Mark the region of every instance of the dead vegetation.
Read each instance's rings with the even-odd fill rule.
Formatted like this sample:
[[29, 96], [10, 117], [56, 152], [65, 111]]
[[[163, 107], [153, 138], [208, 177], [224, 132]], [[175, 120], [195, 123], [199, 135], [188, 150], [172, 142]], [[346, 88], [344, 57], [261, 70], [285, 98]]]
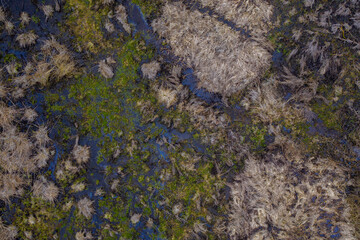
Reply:
[[52, 17], [53, 13], [54, 13], [54, 9], [53, 6], [49, 5], [44, 5], [39, 8], [41, 8], [43, 12], [46, 17], [46, 21], [47, 20], [51, 17]]
[[[336, 231], [340, 233], [340, 239], [348, 240], [355, 239], [353, 226], [349, 222], [350, 210], [346, 200], [345, 188], [351, 184], [347, 172], [329, 159], [320, 159], [301, 157], [300, 159], [286, 158], [280, 154], [269, 154], [262, 160], [249, 157], [245, 163], [245, 170], [236, 178], [236, 182], [231, 185], [232, 191], [232, 210], [231, 219], [228, 229], [231, 239], [292, 239], [295, 235], [299, 239], [328, 238]], [[330, 220], [332, 224], [330, 228], [326, 225]]]
[[127, 33], [131, 33], [131, 27], [128, 22], [127, 17], [128, 19], [126, 10], [124, 6], [119, 4], [119, 5], [116, 6], [115, 11], [115, 16], [117, 20], [121, 23], [124, 29]]
[[[35, 120], [37, 113], [33, 110], [28, 108], [22, 109], [18, 109], [14, 107], [10, 107], [1, 101], [0, 104], [0, 124], [1, 128], [0, 137], [0, 165], [1, 169], [0, 174], [0, 199], [9, 202], [11, 197], [20, 197], [23, 193], [23, 187], [29, 184], [29, 179], [27, 179], [27, 173], [33, 173], [46, 166], [48, 161], [51, 157], [48, 144], [50, 140], [47, 135], [48, 129], [44, 126], [40, 126], [34, 129], [32, 133], [28, 131], [24, 132], [19, 130], [22, 121], [27, 121], [27, 124]], [[53, 190], [53, 186], [50, 184], [46, 191], [48, 195], [50, 194], [49, 190]], [[45, 198], [50, 199], [49, 195]]]
[[98, 72], [104, 77], [109, 79], [113, 77], [114, 75], [113, 68], [109, 65], [108, 64], [106, 60], [101, 60], [98, 65]]
[[90, 148], [87, 146], [81, 146], [76, 144], [72, 152], [74, 158], [79, 165], [83, 164], [88, 162], [90, 158]]
[[[34, 58], [33, 62], [29, 61], [23, 71], [18, 70], [16, 63], [9, 64], [7, 68], [10, 75], [13, 77], [12, 82], [16, 87], [16, 92], [14, 92], [13, 97], [24, 97], [24, 91], [37, 84], [44, 86], [48, 85], [49, 83], [73, 76], [76, 70], [76, 64], [69, 50], [63, 45], [57, 42], [53, 36], [43, 42], [41, 49], [41, 57]], [[21, 47], [27, 47], [34, 44], [38, 37], [34, 32], [29, 32], [18, 35], [16, 39], [19, 43]]]
[[92, 205], [93, 205], [93, 201], [85, 197], [86, 198], [81, 199], [77, 204], [78, 209], [80, 214], [82, 214], [86, 218], [90, 219], [95, 210], [94, 209]]
[[226, 25], [207, 15], [202, 14], [196, 10], [188, 10], [183, 4], [179, 3], [168, 3], [164, 5], [162, 17], [153, 21], [152, 25], [155, 31], [169, 43], [176, 55], [181, 57], [189, 66], [193, 67], [195, 74], [200, 80], [198, 85], [212, 92], [218, 92], [225, 96], [229, 95], [243, 89], [250, 83], [255, 81], [269, 66], [271, 57], [268, 51], [264, 48], [263, 43], [258, 42], [253, 39], [247, 39], [243, 37]]
[[143, 76], [152, 80], [156, 77], [157, 73], [159, 72], [161, 68], [159, 63], [156, 61], [151, 61], [153, 62], [143, 64], [141, 67], [141, 69]]
[[47, 180], [44, 176], [40, 176], [38, 180], [35, 181], [32, 187], [32, 190], [35, 197], [38, 197], [46, 201], [53, 202], [55, 201], [59, 193], [59, 188], [52, 182]]
[[9, 226], [5, 226], [0, 218], [0, 240], [12, 240], [16, 239], [17, 235], [18, 235], [18, 231], [17, 227], [11, 225]]
[[29, 24], [31, 19], [28, 13], [26, 12], [21, 12], [20, 16], [20, 20], [22, 25], [25, 26]]
[[22, 47], [27, 47], [35, 44], [36, 41], [38, 37], [39, 36], [32, 32], [29, 32], [20, 34], [16, 37], [16, 41], [18, 41], [21, 48]]
[[91, 233], [86, 231], [79, 231], [81, 232], [77, 232], [75, 236], [75, 239], [78, 240], [89, 240], [93, 239], [93, 237]]

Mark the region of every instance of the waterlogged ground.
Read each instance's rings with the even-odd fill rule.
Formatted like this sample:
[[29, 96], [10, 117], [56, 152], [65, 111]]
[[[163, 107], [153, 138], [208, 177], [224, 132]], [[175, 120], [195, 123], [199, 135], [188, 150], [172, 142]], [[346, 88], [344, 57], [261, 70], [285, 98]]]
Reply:
[[[1, 64], [15, 61], [25, 67], [27, 61], [40, 54], [41, 42], [53, 35], [58, 41], [69, 48], [76, 62], [76, 70], [72, 76], [51, 82], [44, 87], [37, 85], [23, 97], [14, 101], [7, 101], [8, 105], [24, 106], [34, 108], [39, 116], [32, 125], [46, 124], [49, 130], [51, 157], [47, 165], [38, 172], [29, 174], [29, 181], [33, 182], [41, 175], [56, 184], [60, 190], [55, 202], [46, 201], [34, 195], [31, 185], [24, 187], [23, 196], [11, 197], [10, 201], [1, 201], [1, 219], [5, 225], [16, 226], [18, 239], [91, 239], [89, 233], [95, 239], [229, 239], [226, 227], [229, 221], [231, 196], [229, 185], [242, 170], [246, 156], [241, 153], [240, 145], [245, 146], [256, 157], [264, 156], [276, 137], [272, 127], [280, 129], [281, 134], [299, 143], [307, 156], [333, 157], [340, 164], [352, 167], [352, 179], [357, 179], [360, 161], [358, 117], [347, 108], [347, 100], [351, 99], [356, 110], [360, 107], [360, 91], [354, 86], [359, 76], [359, 71], [350, 72], [341, 91], [325, 80], [320, 83], [316, 91], [327, 99], [339, 98], [334, 103], [326, 104], [318, 99], [307, 103], [315, 114], [307, 119], [281, 115], [269, 124], [260, 117], [257, 112], [247, 109], [242, 103], [246, 91], [224, 99], [219, 95], [196, 87], [197, 80], [192, 69], [171, 53], [171, 49], [164, 40], [159, 40], [150, 26], [150, 22], [161, 14], [162, 1], [126, 0], [107, 5], [99, 1], [69, 0], [62, 4], [60, 10], [47, 19], [38, 6], [48, 4], [56, 6], [54, 1], [33, 2], [24, 0], [2, 3], [21, 30], [20, 22], [15, 21], [23, 10], [31, 16], [30, 27], [40, 38], [33, 47], [19, 48], [12, 36], [3, 31], [1, 38]], [[272, 67], [267, 71], [264, 78], [278, 74], [294, 43], [289, 43], [289, 25], [280, 13], [276, 13], [280, 22], [287, 23], [274, 28], [269, 39], [274, 46]], [[179, 80], [184, 98], [169, 106], [159, 98], [159, 90], [170, 76], [174, 66], [181, 66]], [[114, 32], [105, 30], [105, 24], [114, 13], [113, 6], [121, 3], [127, 11], [131, 32], [126, 32], [126, 27], [114, 20]], [[144, 77], [141, 71], [141, 65], [155, 60], [161, 61], [162, 70], [153, 81]], [[348, 189], [353, 224], [359, 229], [358, 186]], [[81, 165], [73, 160], [72, 151], [77, 145], [90, 147], [90, 160]], [[113, 78], [106, 78], [98, 72], [98, 62], [109, 57], [115, 61], [109, 61], [114, 74]], [[79, 202], [85, 198], [91, 200], [89, 217], [80, 212]], [[328, 230], [332, 239], [341, 239], [339, 227], [329, 223]], [[219, 20], [243, 35], [250, 35], [220, 15]], [[187, 5], [204, 13], [215, 14], [209, 9], [185, 0]], [[357, 63], [358, 55], [346, 50], [344, 54], [349, 63]], [[285, 86], [282, 90], [284, 100], [288, 100], [296, 93]], [[202, 102], [191, 109], [185, 107], [192, 102]]]

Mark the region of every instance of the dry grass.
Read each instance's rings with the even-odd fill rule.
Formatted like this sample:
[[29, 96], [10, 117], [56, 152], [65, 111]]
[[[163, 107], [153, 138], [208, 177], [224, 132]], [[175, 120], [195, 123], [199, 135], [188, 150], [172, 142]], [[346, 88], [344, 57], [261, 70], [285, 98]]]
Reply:
[[116, 1], [114, 0], [101, 0], [102, 4], [106, 5], [110, 5], [114, 3]]
[[10, 226], [6, 226], [3, 224], [1, 218], [0, 221], [0, 240], [15, 240], [18, 234], [18, 231], [16, 227], [11, 225]]
[[333, 227], [338, 226], [341, 239], [348, 240], [354, 239], [354, 230], [349, 221], [349, 207], [346, 202], [345, 189], [350, 183], [346, 171], [328, 159], [307, 159], [303, 158], [297, 159], [287, 159], [280, 155], [269, 155], [262, 160], [255, 159], [250, 157], [246, 160], [244, 172], [237, 177], [235, 183], [231, 185], [233, 202], [228, 231], [232, 239], [314, 239], [321, 234], [325, 235], [321, 239], [328, 239], [333, 233], [327, 228], [327, 220], [331, 220]]
[[37, 63], [35, 72], [31, 77], [31, 84], [39, 83], [40, 84], [43, 86], [45, 86], [48, 82], [52, 72], [54, 68], [49, 63], [44, 61], [41, 61]]
[[79, 165], [84, 164], [88, 162], [90, 158], [90, 147], [86, 146], [82, 146], [78, 145], [78, 139], [73, 149], [72, 154], [74, 158]]
[[12, 30], [13, 31], [15, 27], [13, 23], [9, 21], [5, 21], [4, 25], [5, 29], [8, 33], [8, 34], [12, 34]]
[[78, 209], [80, 214], [81, 214], [87, 218], [87, 219], [91, 218], [91, 217], [95, 210], [94, 209], [92, 205], [93, 205], [93, 201], [85, 197], [86, 198], [81, 199], [77, 204]]
[[81, 232], [77, 232], [75, 236], [75, 239], [78, 240], [89, 240], [93, 239], [93, 237], [91, 233], [86, 231], [79, 231]]
[[177, 100], [177, 95], [176, 97], [177, 92], [174, 90], [164, 88], [160, 88], [157, 93], [157, 98], [160, 103], [165, 104], [166, 107], [168, 108], [175, 104]]
[[16, 62], [12, 62], [12, 63], [7, 64], [5, 67], [8, 73], [13, 76], [17, 74], [18, 73], [17, 64]]
[[113, 24], [108, 20], [107, 19], [104, 26], [106, 30], [110, 33], [113, 33], [115, 31], [115, 27], [114, 24]]
[[72, 191], [77, 192], [85, 190], [86, 186], [87, 185], [83, 182], [78, 182], [80, 183], [74, 183], [71, 187]]
[[235, 23], [237, 27], [243, 28], [247, 30], [250, 30], [252, 35], [262, 35], [269, 31], [270, 26], [271, 18], [273, 11], [273, 6], [264, 0], [247, 0], [243, 1], [225, 0], [198, 0], [204, 6], [210, 7], [216, 12], [222, 15], [227, 19]]
[[182, 3], [166, 3], [163, 8], [163, 16], [159, 19], [153, 21], [152, 25], [154, 29], [160, 36], [165, 38], [172, 48], [175, 54], [183, 58], [188, 65], [194, 68], [194, 72], [200, 81], [198, 85], [212, 92], [217, 92], [227, 96], [245, 88], [250, 83], [258, 79], [269, 66], [271, 56], [267, 50], [259, 43], [251, 39], [242, 38], [239, 34], [226, 25], [224, 25], [208, 15], [204, 15], [197, 11], [189, 11]]
[[161, 68], [159, 63], [156, 61], [151, 61], [153, 62], [143, 64], [141, 67], [141, 69], [143, 76], [152, 80], [156, 77], [157, 73], [159, 72]]
[[5, 22], [6, 20], [6, 14], [3, 8], [3, 7], [0, 6], [0, 22]]
[[38, 127], [38, 128], [33, 134], [34, 139], [36, 140], [36, 144], [39, 146], [44, 146], [48, 143], [49, 143], [51, 139], [48, 136], [48, 130], [46, 126], [42, 125]]
[[8, 204], [10, 201], [10, 197], [14, 197], [15, 196], [19, 197], [23, 194], [24, 190], [23, 187], [25, 183], [24, 179], [22, 178], [17, 174], [1, 174], [0, 177], [0, 199], [7, 202]]
[[0, 98], [4, 98], [7, 94], [9, 90], [5, 85], [4, 83], [0, 82]]
[[29, 33], [24, 33], [20, 34], [16, 37], [16, 41], [18, 41], [20, 46], [21, 47], [25, 47], [30, 46], [34, 44], [35, 44], [36, 40], [38, 37], [39, 36], [32, 32], [27, 32]]
[[[302, 119], [302, 112], [289, 104], [284, 100], [282, 98], [277, 89], [278, 83], [277, 79], [267, 79], [267, 80], [256, 86], [248, 89], [248, 91], [246, 95], [240, 103], [245, 107], [246, 110], [251, 110], [251, 112], [256, 114], [262, 122], [267, 123], [271, 123], [280, 119], [285, 119], [290, 122], [296, 120]], [[293, 78], [291, 84], [297, 84], [295, 80], [299, 80], [294, 78]], [[300, 91], [297, 95], [292, 96], [294, 97], [299, 97], [300, 101]], [[306, 97], [302, 95], [303, 99]], [[306, 92], [301, 92], [304, 94]]]
[[21, 12], [20, 17], [21, 24], [24, 26], [29, 24], [31, 19], [28, 13], [26, 12]]
[[54, 12], [54, 8], [50, 5], [44, 5], [39, 8], [41, 8], [43, 12], [46, 17], [46, 20], [48, 20], [48, 18], [52, 17]]
[[0, 126], [4, 128], [10, 126], [14, 120], [18, 112], [14, 107], [8, 107], [4, 102], [0, 101]]
[[24, 97], [25, 96], [25, 92], [24, 89], [20, 88], [15, 88], [11, 93], [11, 97], [15, 100], [17, 100]]
[[121, 23], [126, 32], [131, 33], [131, 28], [129, 24], [128, 23], [127, 19], [127, 15], [125, 7], [122, 5], [117, 5], [115, 9], [115, 16], [117, 20]]
[[50, 158], [50, 153], [48, 148], [42, 147], [41, 147], [33, 157], [32, 161], [35, 163], [38, 168], [42, 168], [46, 166], [48, 161]]
[[34, 146], [26, 133], [20, 132], [13, 126], [6, 128], [0, 135], [0, 164], [2, 168], [6, 171], [10, 172], [10, 173], [19, 171], [28, 172], [33, 172], [36, 168], [33, 162], [29, 161]]
[[57, 79], [57, 80], [61, 79], [65, 77], [70, 77], [75, 72], [76, 68], [75, 62], [74, 61], [70, 55], [65, 51], [63, 51], [58, 54], [57, 54], [52, 57], [52, 62], [51, 62], [54, 67], [54, 69], [53, 73]]
[[101, 60], [98, 65], [98, 71], [103, 77], [107, 78], [111, 78], [115, 75], [114, 74], [112, 67], [107, 64], [105, 60]]
[[36, 119], [38, 115], [34, 109], [30, 108], [25, 108], [23, 111], [23, 115], [22, 120], [29, 121], [27, 122], [32, 122]]
[[45, 179], [45, 177], [41, 176], [39, 179], [34, 182], [32, 189], [34, 196], [38, 197], [46, 201], [53, 202], [55, 201], [59, 193], [59, 188], [52, 182]]
[[67, 49], [64, 45], [62, 45], [56, 40], [54, 36], [51, 36], [50, 38], [44, 41], [42, 46], [41, 49], [45, 54], [50, 55], [57, 54], [65, 51], [66, 53]]

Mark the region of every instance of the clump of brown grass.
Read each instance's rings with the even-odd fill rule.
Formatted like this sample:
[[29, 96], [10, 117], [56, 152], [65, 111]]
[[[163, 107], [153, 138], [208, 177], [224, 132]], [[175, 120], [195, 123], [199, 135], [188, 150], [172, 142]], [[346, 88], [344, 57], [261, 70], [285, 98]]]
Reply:
[[45, 62], [49, 66], [44, 65], [44, 70], [40, 69], [42, 71], [44, 71], [47, 78], [43, 78], [45, 79], [49, 78], [51, 74], [58, 80], [63, 78], [72, 76], [76, 69], [76, 65], [74, 60], [67, 48], [63, 45], [56, 41], [56, 40], [53, 36], [46, 40], [45, 40], [43, 45], [41, 49], [49, 60]]
[[93, 237], [91, 233], [84, 230], [84, 231], [77, 232], [75, 236], [75, 239], [78, 240], [89, 240], [93, 239]]
[[0, 6], [0, 22], [5, 22], [6, 20], [6, 14], [3, 8], [3, 7]]
[[108, 20], [107, 19], [104, 26], [106, 30], [110, 33], [113, 33], [115, 31], [115, 27], [114, 24], [113, 24]]
[[32, 75], [31, 76], [31, 84], [39, 83], [40, 84], [43, 86], [45, 86], [48, 82], [52, 72], [54, 68], [49, 63], [44, 61], [39, 61], [36, 66], [36, 70], [34, 74]]
[[17, 74], [18, 73], [17, 64], [16, 62], [12, 62], [12, 63], [7, 64], [5, 67], [8, 73], [13, 76]]
[[71, 56], [66, 51], [62, 51], [52, 57], [52, 61], [51, 62], [54, 67], [54, 69], [53, 73], [56, 77], [58, 80], [66, 76], [71, 76], [76, 69], [75, 63]]
[[16, 41], [18, 41], [20, 46], [21, 47], [25, 47], [30, 46], [34, 44], [35, 44], [36, 40], [38, 37], [39, 36], [32, 32], [29, 32], [20, 34], [16, 37]]
[[52, 17], [54, 12], [54, 8], [50, 5], [44, 5], [39, 8], [41, 8], [43, 12], [46, 17], [46, 20], [48, 20], [48, 18]]
[[87, 219], [91, 218], [91, 217], [95, 210], [94, 209], [92, 205], [94, 203], [91, 200], [85, 197], [85, 198], [82, 199], [78, 201], [77, 206], [80, 214], [81, 214], [87, 218]]
[[25, 96], [25, 92], [24, 89], [20, 88], [15, 88], [11, 93], [12, 98], [14, 98], [16, 100], [20, 98], [23, 98]]
[[71, 187], [72, 191], [77, 192], [85, 190], [86, 186], [84, 182], [77, 182], [79, 183], [74, 183]]
[[4, 102], [0, 101], [0, 126], [4, 128], [10, 126], [16, 117], [16, 116], [18, 112], [14, 107], [8, 107]]
[[67, 48], [63, 45], [62, 45], [56, 40], [54, 36], [52, 36], [48, 39], [47, 39], [44, 41], [42, 46], [41, 49], [45, 54], [50, 55], [56, 54], [62, 52], [67, 51]]
[[98, 65], [98, 70], [101, 75], [106, 78], [111, 78], [115, 75], [114, 74], [112, 67], [107, 64], [106, 61], [107, 60], [101, 60]]
[[40, 126], [39, 126], [37, 130], [34, 132], [33, 137], [35, 138], [36, 142], [37, 145], [41, 146], [45, 146], [50, 140], [50, 138], [48, 136], [48, 130], [46, 126], [42, 125]]
[[161, 68], [159, 63], [156, 61], [151, 61], [153, 62], [143, 64], [141, 67], [141, 69], [143, 76], [152, 80], [156, 77], [157, 73], [159, 72]]
[[126, 10], [124, 6], [122, 5], [117, 5], [115, 9], [115, 16], [117, 20], [121, 23], [126, 32], [131, 33], [131, 28], [129, 24], [128, 23]]
[[13, 226], [14, 225], [6, 226], [4, 225], [1, 219], [0, 220], [0, 239], [3, 240], [15, 240], [18, 234], [18, 232], [17, 227]]
[[166, 3], [163, 8], [163, 16], [159, 19], [153, 21], [152, 25], [154, 29], [161, 37], [165, 37], [176, 55], [182, 57], [188, 65], [194, 68], [194, 72], [200, 81], [198, 85], [212, 92], [217, 92], [227, 96], [245, 88], [250, 83], [259, 78], [265, 70], [269, 67], [271, 56], [267, 50], [258, 42], [253, 39], [242, 38], [238, 33], [234, 31], [228, 26], [216, 20], [208, 15], [204, 15], [198, 11], [189, 11], [183, 4], [179, 3]]
[[37, 180], [35, 181], [32, 188], [34, 196], [39, 197], [44, 200], [46, 201], [53, 202], [55, 201], [59, 193], [59, 188], [52, 182], [45, 179], [46, 178], [42, 176]]
[[12, 173], [8, 174], [4, 173], [6, 174], [0, 174], [0, 199], [1, 199], [7, 202], [10, 202], [10, 197], [16, 196], [18, 197], [22, 195], [24, 191], [23, 187], [26, 183], [23, 178], [21, 178], [18, 174], [14, 174]]
[[30, 172], [34, 171], [36, 168], [33, 162], [29, 161], [30, 157], [32, 153], [33, 145], [29, 139], [27, 134], [19, 131], [14, 126], [10, 126], [5, 129], [0, 135], [0, 164], [3, 169], [9, 172], [15, 172], [19, 171]]
[[22, 120], [29, 121], [27, 122], [32, 122], [36, 119], [38, 115], [34, 109], [30, 108], [25, 108], [23, 111], [23, 115]]
[[20, 17], [21, 24], [24, 26], [29, 24], [29, 23], [31, 19], [28, 13], [26, 12], [21, 12]]
[[110, 5], [114, 3], [116, 1], [112, 0], [101, 0], [102, 4], [106, 5]]
[[84, 164], [88, 162], [90, 158], [90, 147], [86, 146], [84, 146], [78, 145], [79, 136], [78, 138], [77, 136], [75, 145], [72, 151], [72, 154], [74, 158], [79, 165]]
[[160, 88], [157, 93], [157, 97], [160, 103], [165, 104], [166, 107], [168, 108], [175, 104], [177, 100], [177, 95], [176, 97], [177, 92], [174, 90], [164, 88]]
[[325, 238], [329, 238], [332, 233], [326, 226], [326, 221], [330, 219], [332, 224], [340, 228], [341, 239], [354, 239], [354, 230], [349, 221], [349, 208], [346, 202], [345, 189], [349, 185], [347, 172], [329, 159], [308, 159], [304, 157], [300, 159], [287, 159], [278, 154], [273, 155], [269, 154], [261, 160], [250, 157], [246, 160], [244, 172], [237, 177], [235, 183], [231, 185], [232, 191], [232, 212], [228, 229], [231, 239], [291, 239], [295, 236], [300, 236], [304, 239], [309, 239], [324, 233]]
[[9, 34], [11, 34], [15, 27], [13, 23], [9, 21], [5, 21], [4, 24], [4, 26], [6, 30], [8, 33]]
[[6, 87], [4, 83], [0, 82], [0, 98], [4, 98], [6, 96], [8, 92], [8, 88]]
[[48, 161], [50, 157], [50, 153], [48, 148], [42, 147], [41, 147], [33, 157], [32, 161], [35, 163], [38, 168], [42, 168], [46, 166]]

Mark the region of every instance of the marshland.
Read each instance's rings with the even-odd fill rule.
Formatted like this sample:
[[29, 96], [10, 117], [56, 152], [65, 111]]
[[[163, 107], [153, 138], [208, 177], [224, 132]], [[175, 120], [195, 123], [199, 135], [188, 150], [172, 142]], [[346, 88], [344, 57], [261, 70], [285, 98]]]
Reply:
[[88, 239], [225, 239], [240, 240], [336, 239], [343, 240], [360, 239], [360, 0], [40, 0], [0, 0], [0, 239]]

